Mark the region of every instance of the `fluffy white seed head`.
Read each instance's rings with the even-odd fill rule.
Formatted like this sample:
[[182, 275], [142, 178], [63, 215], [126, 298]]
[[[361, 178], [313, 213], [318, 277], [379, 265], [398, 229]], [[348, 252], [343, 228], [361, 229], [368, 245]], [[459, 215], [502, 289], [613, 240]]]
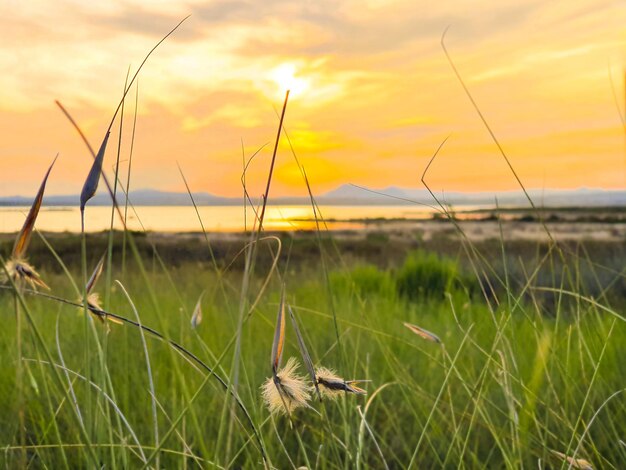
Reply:
[[298, 363], [295, 358], [290, 358], [284, 367], [278, 371], [275, 377], [268, 378], [262, 387], [262, 395], [265, 403], [271, 413], [285, 413], [290, 414], [296, 409], [300, 407], [308, 406], [307, 403], [310, 399], [310, 386], [305, 382], [304, 378], [296, 373], [298, 367]]

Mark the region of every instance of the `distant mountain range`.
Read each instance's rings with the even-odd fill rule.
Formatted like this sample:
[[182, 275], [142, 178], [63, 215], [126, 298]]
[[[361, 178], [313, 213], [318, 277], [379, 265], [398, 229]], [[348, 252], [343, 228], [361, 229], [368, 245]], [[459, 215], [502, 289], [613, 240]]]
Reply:
[[[319, 205], [392, 205], [433, 204], [434, 200], [427, 190], [393, 187], [371, 190], [346, 184], [324, 194], [315, 197]], [[599, 207], [626, 206], [626, 191], [581, 188], [574, 190], [529, 190], [529, 195], [537, 206], [562, 207]], [[529, 204], [522, 191], [465, 193], [459, 192], [437, 193], [437, 197], [443, 202], [456, 206], [493, 206], [497, 201], [500, 206], [525, 206]], [[168, 192], [149, 189], [130, 191], [129, 201], [136, 206], [186, 206], [193, 205], [188, 193]], [[217, 206], [242, 205], [241, 197], [235, 198], [223, 197], [204, 192], [192, 193], [196, 204], [203, 206]], [[77, 206], [79, 202], [79, 195], [52, 195], [44, 197], [44, 206]], [[294, 205], [309, 204], [308, 197], [270, 197], [268, 205]], [[29, 206], [32, 202], [32, 197], [10, 196], [0, 198], [0, 206]], [[105, 192], [101, 192], [89, 201], [88, 205], [110, 205], [111, 201], [110, 196]], [[125, 204], [124, 195], [119, 195], [118, 204]]]

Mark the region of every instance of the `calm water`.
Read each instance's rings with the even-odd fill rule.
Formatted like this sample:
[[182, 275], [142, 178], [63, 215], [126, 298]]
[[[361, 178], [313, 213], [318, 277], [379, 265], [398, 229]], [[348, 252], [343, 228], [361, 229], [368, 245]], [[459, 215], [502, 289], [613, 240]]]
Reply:
[[[165, 232], [201, 231], [201, 226], [193, 207], [183, 206], [140, 206], [135, 208], [136, 213], [129, 207], [128, 218], [128, 228], [132, 230], [145, 230]], [[404, 206], [321, 206], [321, 212], [329, 227], [334, 229], [359, 228], [364, 225], [360, 219], [387, 218], [426, 218], [433, 212], [425, 206]], [[266, 230], [303, 230], [315, 228], [314, 215], [310, 206], [267, 206], [265, 224]], [[204, 206], [198, 208], [202, 222], [206, 230], [228, 232], [244, 230], [244, 207], [232, 206]], [[44, 231], [60, 232], [65, 231], [80, 232], [80, 213], [77, 207], [42, 207], [35, 228]], [[0, 207], [0, 232], [16, 232], [21, 228], [30, 207]], [[108, 229], [111, 221], [111, 208], [102, 206], [87, 207], [86, 216], [86, 231], [94, 232]], [[247, 226], [250, 230], [253, 219], [253, 212], [248, 208]], [[114, 227], [122, 227], [116, 216]]]

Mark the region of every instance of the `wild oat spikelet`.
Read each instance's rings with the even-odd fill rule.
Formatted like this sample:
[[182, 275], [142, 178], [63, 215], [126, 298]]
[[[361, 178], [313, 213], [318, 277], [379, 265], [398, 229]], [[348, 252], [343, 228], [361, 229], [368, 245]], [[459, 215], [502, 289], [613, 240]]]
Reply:
[[550, 450], [552, 453], [569, 464], [572, 468], [584, 470], [593, 470], [592, 464], [586, 460], [581, 458], [577, 459], [573, 458], [555, 450]]
[[[49, 290], [48, 286], [41, 278], [35, 269], [23, 259], [18, 258], [16, 259], [12, 259], [7, 262], [5, 266], [10, 278], [20, 287], [27, 283], [30, 287], [34, 289], [38, 286]], [[0, 282], [3, 283], [7, 281], [5, 272], [0, 272]]]
[[327, 398], [334, 399], [343, 393], [353, 393], [359, 395], [365, 395], [367, 392], [354, 384], [364, 382], [363, 380], [349, 380], [347, 381], [337, 375], [335, 371], [322, 367], [318, 367], [315, 372], [317, 382], [321, 395]]
[[87, 297], [87, 303], [89, 308], [92, 309], [98, 310], [102, 310], [101, 306], [100, 305], [100, 298], [98, 293], [89, 293]]
[[196, 329], [200, 324], [201, 323], [203, 318], [201, 305], [202, 301], [202, 297], [204, 296], [204, 291], [203, 291], [200, 296], [194, 309], [191, 320], [191, 325], [192, 329]]
[[410, 323], [404, 322], [404, 326], [406, 327], [414, 333], [424, 339], [431, 342], [442, 344], [441, 340], [438, 336], [431, 332], [427, 330], [416, 325]]
[[[123, 325], [122, 321], [109, 315], [105, 313], [100, 305], [100, 298], [98, 293], [89, 293], [87, 297], [87, 308], [91, 315], [96, 318], [103, 323], [107, 320], [111, 322], [116, 324]], [[78, 302], [82, 304], [83, 299], [78, 299]], [[81, 305], [81, 311], [83, 308]]]
[[[104, 323], [106, 319], [117, 324], [123, 324], [123, 322], [113, 317], [106, 315], [100, 305], [100, 301], [99, 294], [92, 291], [96, 284], [103, 270], [105, 255], [102, 256], [86, 285], [87, 301], [87, 309], [97, 319]], [[82, 304], [83, 299], [79, 299], [78, 302]]]
[[262, 387], [262, 395], [264, 401], [271, 413], [279, 412], [281, 413], [290, 414], [296, 409], [300, 407], [309, 407], [307, 403], [311, 396], [309, 387], [302, 376], [295, 373], [299, 365], [295, 358], [289, 358], [284, 368], [280, 369], [274, 376], [268, 378]]
[[[52, 163], [48, 169], [41, 184], [23, 225], [15, 240], [10, 260], [6, 263], [5, 267], [8, 275], [13, 281], [19, 289], [28, 283], [33, 290], [38, 286], [49, 289], [36, 271], [26, 260], [26, 253], [32, 234], [42, 203], [46, 185], [48, 178], [56, 160], [56, 156]], [[3, 269], [0, 273], [0, 282], [7, 282], [6, 274]]]

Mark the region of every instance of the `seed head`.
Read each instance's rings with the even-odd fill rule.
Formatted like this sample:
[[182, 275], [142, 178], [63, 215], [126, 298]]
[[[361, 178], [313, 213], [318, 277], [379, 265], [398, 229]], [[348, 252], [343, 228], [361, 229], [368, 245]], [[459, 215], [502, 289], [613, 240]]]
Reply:
[[[49, 288], [32, 266], [25, 261], [26, 251], [30, 241], [37, 217], [42, 204], [46, 183], [56, 159], [56, 156], [46, 173], [24, 223], [14, 242], [11, 258], [5, 266], [9, 276], [17, 286], [18, 288], [22, 288], [27, 284], [34, 289], [38, 286], [48, 289]], [[0, 282], [6, 282], [7, 281], [5, 272], [0, 271]]]
[[416, 325], [410, 323], [404, 322], [404, 326], [422, 338], [428, 341], [441, 344], [441, 340], [438, 336], [431, 332], [427, 330]]
[[[21, 288], [28, 284], [31, 288], [36, 289], [37, 286], [50, 290], [49, 288], [41, 278], [34, 268], [23, 259], [17, 258], [9, 260], [6, 264], [6, 270], [9, 276], [18, 287]], [[7, 282], [6, 275], [3, 271], [0, 275], [0, 281]]]
[[192, 329], [196, 329], [200, 324], [201, 323], [203, 318], [201, 305], [202, 299], [204, 292], [202, 292], [199, 298], [195, 307], [192, 315], [191, 322]]
[[560, 452], [553, 450], [551, 450], [552, 453], [569, 464], [572, 468], [584, 470], [593, 470], [592, 464], [586, 460], [581, 458], [580, 459], [576, 459]]
[[101, 306], [100, 305], [100, 297], [98, 293], [94, 292], [95, 293], [89, 293], [87, 297], [87, 304], [89, 309], [92, 310], [92, 309], [97, 311], [102, 310]]
[[[93, 290], [103, 271], [105, 256], [104, 254], [99, 261], [96, 267], [87, 283], [85, 288], [87, 296], [87, 309], [95, 318], [104, 323], [106, 319], [117, 324], [123, 324], [123, 322], [106, 314], [100, 305], [99, 293], [93, 292]], [[77, 302], [82, 304], [83, 300], [81, 297]], [[107, 332], [108, 330], [108, 324], [107, 326]]]
[[[93, 292], [88, 294], [87, 299], [87, 308], [91, 315], [95, 318], [104, 323], [106, 319], [107, 320], [114, 323], [121, 325], [124, 323], [120, 320], [110, 316], [105, 313], [100, 305], [100, 298], [98, 293]], [[83, 299], [78, 299], [77, 302], [82, 304]], [[108, 323], [107, 325], [107, 332], [108, 330]]]
[[308, 406], [307, 402], [310, 398], [310, 386], [305, 382], [304, 378], [296, 373], [299, 364], [295, 358], [290, 358], [287, 362], [284, 368], [280, 369], [276, 374], [266, 380], [262, 387], [262, 394], [264, 401], [271, 413], [280, 412], [280, 413], [291, 414], [296, 408]]
[[364, 382], [361, 380], [351, 380], [347, 381], [337, 375], [335, 371], [322, 367], [317, 368], [315, 373], [317, 382], [321, 395], [327, 398], [334, 399], [343, 393], [353, 393], [359, 395], [363, 395], [367, 393], [365, 390], [355, 385], [357, 383]]

